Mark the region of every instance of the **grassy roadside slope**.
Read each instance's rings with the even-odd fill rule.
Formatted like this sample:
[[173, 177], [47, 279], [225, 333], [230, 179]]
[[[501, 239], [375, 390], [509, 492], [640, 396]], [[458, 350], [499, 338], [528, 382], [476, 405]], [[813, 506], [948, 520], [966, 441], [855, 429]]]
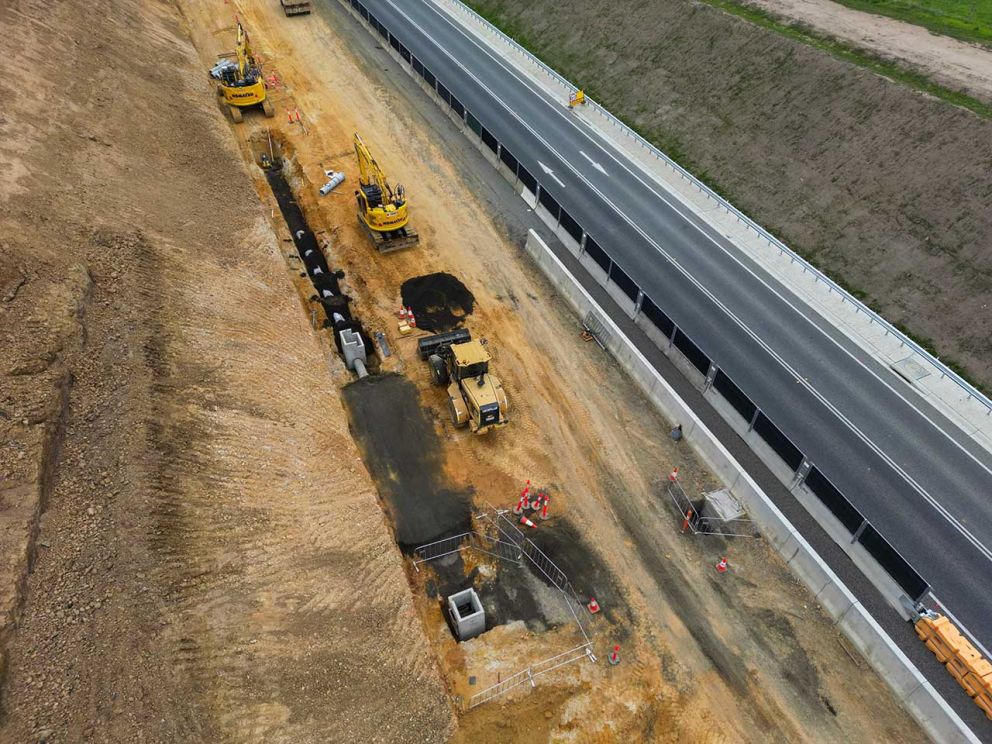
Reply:
[[891, 80], [795, 37], [707, 5], [680, 0], [575, 0], [565, 15], [549, 0], [471, 0], [469, 4], [503, 28], [775, 233], [981, 385], [992, 388], [992, 316], [987, 303], [992, 285], [992, 216], [986, 206], [992, 193], [992, 120]]

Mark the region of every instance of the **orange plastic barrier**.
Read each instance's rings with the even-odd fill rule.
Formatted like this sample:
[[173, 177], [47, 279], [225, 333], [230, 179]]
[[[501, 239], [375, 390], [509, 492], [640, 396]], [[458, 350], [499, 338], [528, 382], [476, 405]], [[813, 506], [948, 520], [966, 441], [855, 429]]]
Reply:
[[937, 615], [933, 617], [923, 616], [916, 621], [915, 628], [918, 636], [935, 655], [940, 662], [944, 664], [951, 675], [983, 711], [992, 720], [992, 663], [985, 659], [946, 617]]

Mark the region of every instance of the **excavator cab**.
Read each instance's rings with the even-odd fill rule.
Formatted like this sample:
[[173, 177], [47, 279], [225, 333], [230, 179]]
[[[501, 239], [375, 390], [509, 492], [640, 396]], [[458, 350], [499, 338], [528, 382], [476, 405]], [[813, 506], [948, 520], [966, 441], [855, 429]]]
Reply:
[[367, 231], [373, 243], [380, 252], [388, 252], [412, 246], [419, 242], [419, 237], [410, 225], [404, 188], [400, 184], [393, 188], [358, 133], [354, 134], [354, 146], [359, 168], [359, 189], [355, 191], [359, 221]]
[[247, 33], [239, 22], [237, 26], [238, 32], [236, 50], [237, 63], [222, 70], [217, 93], [223, 100], [233, 121], [239, 124], [243, 119], [242, 110], [260, 105], [268, 118], [274, 116], [275, 111], [271, 102], [267, 100], [264, 80], [261, 68], [251, 49]]

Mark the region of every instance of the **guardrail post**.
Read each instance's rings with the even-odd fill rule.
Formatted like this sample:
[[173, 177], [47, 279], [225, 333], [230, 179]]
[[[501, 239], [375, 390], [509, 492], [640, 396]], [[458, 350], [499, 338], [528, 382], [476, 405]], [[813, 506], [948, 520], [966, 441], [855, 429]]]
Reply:
[[715, 363], [711, 362], [708, 369], [702, 390], [704, 393], [709, 390], [712, 386], [719, 368]]
[[851, 540], [851, 544], [857, 543], [859, 539], [869, 524], [867, 520], [864, 520], [854, 533]]
[[757, 419], [761, 412], [760, 409], [756, 408], [755, 412], [752, 416], [747, 429], [748, 432], [752, 431], [756, 423]]
[[790, 491], [796, 488], [803, 483], [808, 474], [812, 468], [812, 462], [805, 455], [802, 461], [789, 488]]

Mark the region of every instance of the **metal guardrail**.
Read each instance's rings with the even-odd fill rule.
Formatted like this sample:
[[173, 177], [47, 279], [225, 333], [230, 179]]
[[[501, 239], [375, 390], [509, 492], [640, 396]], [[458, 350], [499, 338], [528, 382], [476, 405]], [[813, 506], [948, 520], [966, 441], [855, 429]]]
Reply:
[[[900, 343], [928, 361], [940, 374], [957, 384], [968, 397], [986, 408], [986, 415], [992, 415], [992, 401], [936, 357], [847, 291], [802, 257], [743, 213], [655, 146], [590, 97], [586, 96], [587, 104], [605, 117], [627, 137], [670, 167], [699, 191], [734, 217], [748, 229], [790, 258], [790, 263], [798, 263], [805, 273], [809, 272], [817, 282], [825, 283], [829, 292], [836, 292], [843, 303], [850, 303], [857, 313], [864, 313], [871, 324], [879, 324], [887, 335], [893, 335]], [[525, 48], [460, 0], [448, 0], [463, 8], [474, 21], [494, 34], [503, 42], [538, 66], [570, 93], [580, 88], [566, 79]]]
[[480, 532], [472, 531], [452, 536], [427, 544], [419, 546], [413, 550], [413, 567], [419, 572], [419, 565], [449, 555], [470, 549], [478, 551], [513, 563], [520, 564], [523, 553], [518, 545], [502, 541]]
[[591, 644], [587, 642], [579, 646], [547, 659], [543, 660], [472, 696], [466, 706], [470, 709], [482, 704], [526, 682], [530, 682], [532, 687], [536, 686], [535, 678], [539, 676], [581, 659], [588, 658], [595, 662], [595, 657], [592, 650]]

